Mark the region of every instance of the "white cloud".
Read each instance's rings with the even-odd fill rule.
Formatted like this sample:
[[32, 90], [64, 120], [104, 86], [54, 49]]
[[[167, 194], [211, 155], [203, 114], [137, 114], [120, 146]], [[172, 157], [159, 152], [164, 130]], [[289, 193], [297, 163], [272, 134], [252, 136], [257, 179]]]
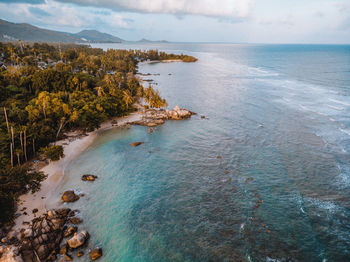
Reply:
[[[130, 28], [131, 19], [126, 19], [121, 15], [114, 12], [109, 12], [108, 10], [98, 9], [105, 14], [103, 16], [98, 12], [94, 12], [91, 8], [83, 7], [78, 8], [72, 5], [64, 4], [49, 0], [44, 3], [33, 6], [22, 3], [16, 3], [12, 5], [4, 4], [0, 2], [0, 16], [12, 22], [29, 22], [35, 25], [57, 30], [63, 30], [71, 32], [75, 32], [81, 29], [99, 29], [103, 31], [103, 29], [112, 27], [116, 29], [121, 28]], [[12, 18], [17, 19], [13, 21]]]
[[238, 17], [242, 18], [248, 16], [251, 7], [255, 0], [57, 0], [62, 2], [79, 4], [82, 5], [109, 8], [118, 11], [129, 11], [143, 13], [150, 13], [181, 14], [189, 14], [219, 17]]

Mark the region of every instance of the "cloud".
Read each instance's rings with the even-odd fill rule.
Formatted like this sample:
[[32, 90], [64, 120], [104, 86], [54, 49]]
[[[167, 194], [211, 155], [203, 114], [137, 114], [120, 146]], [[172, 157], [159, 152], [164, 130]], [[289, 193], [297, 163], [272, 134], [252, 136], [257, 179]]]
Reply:
[[108, 8], [117, 11], [128, 11], [140, 13], [157, 13], [181, 15], [190, 14], [217, 17], [236, 17], [243, 18], [248, 16], [251, 7], [255, 0], [56, 0], [61, 2], [78, 4], [80, 5], [100, 7]]
[[40, 17], [47, 16], [45, 17], [50, 16], [50, 14], [44, 10], [40, 8], [36, 7], [32, 7], [32, 6], [27, 9], [31, 12], [29, 13], [31, 13]]
[[21, 3], [33, 4], [33, 5], [37, 4], [41, 4], [45, 3], [45, 0], [14, 0], [8, 1], [4, 0], [0, 0], [0, 3], [12, 4]]

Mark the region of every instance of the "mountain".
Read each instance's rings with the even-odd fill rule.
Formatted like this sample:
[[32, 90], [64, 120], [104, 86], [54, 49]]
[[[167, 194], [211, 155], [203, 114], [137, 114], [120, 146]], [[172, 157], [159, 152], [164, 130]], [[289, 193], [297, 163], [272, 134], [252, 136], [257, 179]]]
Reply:
[[44, 29], [37, 27], [24, 23], [13, 23], [0, 19], [0, 41], [14, 41], [19, 40], [35, 42], [54, 42], [77, 43], [119, 43], [123, 40], [110, 34], [103, 33], [95, 30], [84, 30], [76, 34], [67, 33]]
[[102, 33], [96, 30], [84, 30], [78, 33], [72, 35], [78, 37], [82, 40], [85, 41], [93, 42], [93, 43], [97, 42], [112, 43], [119, 43], [123, 42], [123, 40], [119, 38], [112, 35], [106, 33]]

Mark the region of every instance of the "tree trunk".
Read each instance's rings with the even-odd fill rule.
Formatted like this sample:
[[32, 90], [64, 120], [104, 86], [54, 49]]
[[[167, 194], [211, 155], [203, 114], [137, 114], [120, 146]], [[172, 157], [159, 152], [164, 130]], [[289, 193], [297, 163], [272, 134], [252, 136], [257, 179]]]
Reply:
[[57, 133], [56, 136], [56, 141], [57, 141], [59, 134], [64, 125], [64, 122], [66, 121], [62, 120]]
[[10, 147], [11, 161], [11, 166], [13, 169], [13, 148], [12, 143], [10, 143]]
[[28, 161], [26, 151], [26, 130], [24, 130], [24, 151], [25, 161], [27, 162]]
[[9, 125], [7, 115], [6, 107], [4, 107], [4, 112], [7, 126], [8, 132], [9, 134], [10, 132]]
[[17, 153], [17, 158], [18, 164], [20, 167], [20, 155], [18, 151]]
[[21, 150], [24, 151], [23, 148], [23, 144], [22, 133], [24, 132], [20, 131], [20, 138]]
[[33, 154], [35, 157], [36, 152], [35, 154], [35, 142], [34, 137], [32, 141], [33, 143]]
[[14, 139], [14, 135], [13, 126], [11, 126], [11, 130], [12, 140], [12, 145], [13, 153], [14, 155], [15, 148]]

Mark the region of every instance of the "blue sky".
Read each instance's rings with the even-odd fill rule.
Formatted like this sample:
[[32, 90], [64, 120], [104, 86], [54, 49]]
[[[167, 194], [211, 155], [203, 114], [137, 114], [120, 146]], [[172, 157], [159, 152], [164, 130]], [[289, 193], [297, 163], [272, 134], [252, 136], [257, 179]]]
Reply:
[[260, 43], [350, 43], [350, 0], [344, 0], [55, 0], [18, 0], [8, 1], [0, 0], [0, 17], [11, 22], [26, 22], [40, 27], [62, 31], [77, 32], [83, 29], [93, 29], [112, 34], [127, 40], [137, 40], [144, 38], [155, 40], [163, 40], [189, 42], [237, 42]]

